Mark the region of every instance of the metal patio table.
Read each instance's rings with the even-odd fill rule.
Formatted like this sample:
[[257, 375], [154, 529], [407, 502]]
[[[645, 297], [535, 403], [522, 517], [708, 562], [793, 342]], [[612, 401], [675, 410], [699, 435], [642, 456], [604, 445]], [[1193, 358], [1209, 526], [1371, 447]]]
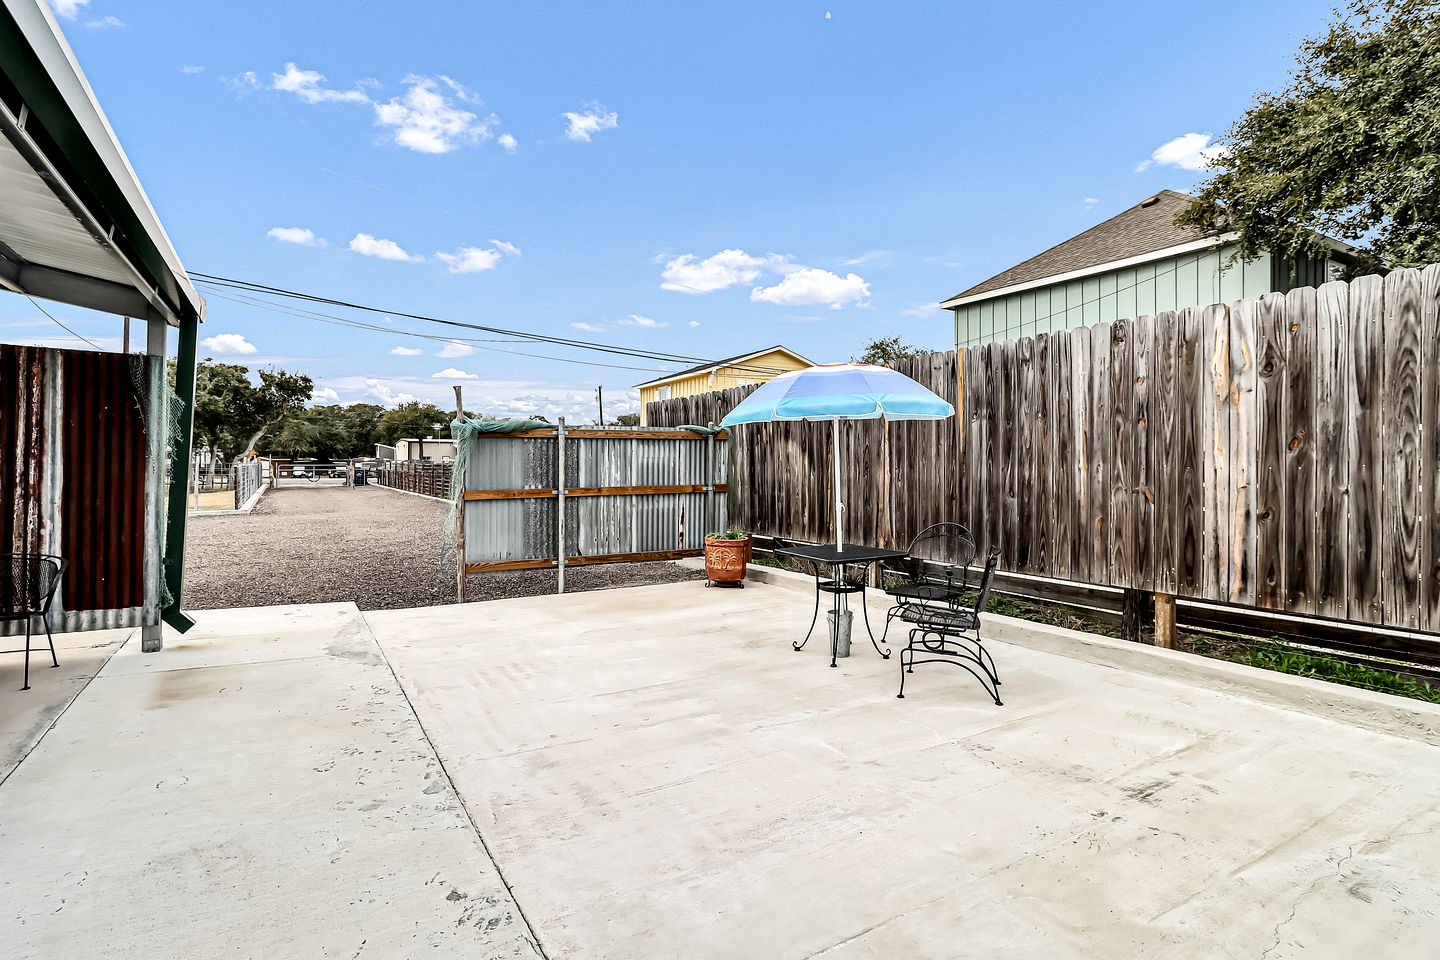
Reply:
[[[848, 609], [848, 591], [843, 588], [845, 567], [861, 566], [867, 576], [871, 564], [887, 560], [900, 559], [908, 556], [905, 551], [850, 544], [839, 546], [828, 544], [789, 545], [776, 548], [775, 553], [793, 557], [828, 566], [831, 572], [831, 581], [838, 589], [831, 590], [833, 618], [830, 629], [832, 658], [831, 667], [837, 667], [838, 633], [842, 613]], [[885, 659], [889, 659], [889, 651], [882, 651], [871, 630], [864, 604], [863, 576], [859, 591], [861, 597], [866, 629], [874, 648]], [[809, 638], [808, 633], [805, 640], [791, 644], [796, 651], [803, 649]], [[818, 609], [818, 591], [823, 588], [817, 582], [817, 613]]]

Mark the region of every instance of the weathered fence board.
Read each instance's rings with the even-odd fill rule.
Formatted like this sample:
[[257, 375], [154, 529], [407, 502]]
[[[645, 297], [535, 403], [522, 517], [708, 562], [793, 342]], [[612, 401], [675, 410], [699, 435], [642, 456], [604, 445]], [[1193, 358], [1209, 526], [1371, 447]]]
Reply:
[[[842, 482], [851, 540], [903, 545], [927, 523], [955, 519], [969, 526], [982, 548], [997, 545], [1004, 570], [1103, 586], [1172, 593], [1184, 598], [1440, 633], [1440, 266], [1271, 295], [977, 346], [962, 352], [909, 357], [895, 366], [958, 405], [953, 422], [847, 424]], [[823, 541], [834, 535], [830, 513], [830, 432], [818, 423], [741, 426], [734, 432], [730, 494], [734, 521], [757, 533]], [[651, 404], [649, 422], [670, 425], [718, 421], [753, 387]]]

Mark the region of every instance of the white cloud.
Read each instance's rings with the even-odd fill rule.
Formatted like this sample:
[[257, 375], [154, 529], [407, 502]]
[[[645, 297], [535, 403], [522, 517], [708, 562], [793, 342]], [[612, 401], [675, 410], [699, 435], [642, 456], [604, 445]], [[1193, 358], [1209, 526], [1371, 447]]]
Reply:
[[636, 314], [632, 314], [616, 322], [618, 326], [645, 328], [643, 329], [663, 329], [669, 326], [668, 322], [656, 320], [652, 318]]
[[267, 231], [267, 236], [284, 243], [308, 246], [324, 246], [325, 240], [317, 238], [311, 229], [302, 227], [274, 227]]
[[311, 400], [312, 404], [317, 404], [323, 401], [332, 404], [339, 403], [340, 397], [339, 393], [331, 387], [321, 387], [312, 390]]
[[183, 65], [179, 71], [186, 75], [197, 75], [203, 73], [205, 69], [205, 67], [201, 65]]
[[449, 340], [442, 349], [435, 354], [438, 358], [449, 359], [470, 356], [476, 352], [476, 348], [469, 344], [456, 340]]
[[909, 318], [923, 318], [931, 316], [941, 311], [939, 304], [934, 302], [921, 302], [906, 308], [901, 311], [902, 315]]
[[514, 154], [518, 148], [518, 142], [514, 136], [508, 133], [503, 133], [497, 139], [498, 144], [509, 153]]
[[772, 254], [761, 257], [751, 256], [743, 250], [733, 248], [723, 250], [703, 260], [692, 254], [685, 254], [667, 261], [662, 271], [661, 289], [697, 294], [713, 292], [739, 284], [753, 283], [765, 269], [778, 270], [786, 267], [788, 258]]
[[221, 82], [239, 95], [248, 94], [260, 88], [260, 84], [257, 74], [253, 71], [246, 71], [236, 76], [221, 78]]
[[1210, 163], [1224, 155], [1221, 146], [1211, 144], [1212, 134], [1195, 132], [1181, 135], [1157, 147], [1150, 158], [1136, 165], [1136, 172], [1142, 172], [1154, 166], [1171, 166], [1186, 170], [1197, 171], [1206, 169]]
[[450, 273], [469, 273], [493, 270], [503, 256], [502, 252], [494, 248], [462, 247], [454, 253], [437, 252], [435, 257], [446, 264]]
[[378, 239], [372, 235], [364, 233], [358, 233], [349, 243], [349, 249], [361, 255], [394, 261], [416, 262], [424, 259], [423, 255], [408, 253], [395, 242], [387, 239]]
[[886, 250], [873, 250], [842, 261], [842, 265], [846, 267], [864, 266], [874, 263], [883, 263], [888, 261], [892, 254]]
[[[410, 87], [402, 96], [374, 105], [376, 125], [390, 129], [396, 144], [418, 152], [434, 154], [446, 153], [463, 144], [481, 142], [493, 138], [492, 127], [499, 123], [499, 118], [492, 114], [484, 119], [459, 107], [439, 89], [439, 83], [433, 78], [411, 75], [403, 80]], [[459, 99], [471, 103], [480, 102], [468, 90], [446, 76], [441, 79]]]
[[699, 321], [692, 320], [687, 323], [688, 327], [693, 329], [698, 328], [702, 325]]
[[125, 27], [124, 21], [113, 15], [107, 15], [96, 19], [86, 21], [85, 26], [91, 29], [107, 29]]
[[51, 4], [57, 15], [68, 20], [75, 20], [81, 9], [89, 4], [89, 0], [51, 0]]
[[601, 332], [606, 328], [602, 325], [581, 321], [571, 322], [570, 327], [579, 331], [596, 333]]
[[755, 302], [765, 302], [782, 305], [825, 305], [837, 310], [850, 303], [866, 307], [870, 291], [869, 283], [856, 274], [850, 273], [843, 277], [824, 269], [807, 267], [794, 270], [785, 275], [779, 284], [769, 287], [754, 287], [749, 298]]
[[205, 338], [200, 342], [203, 347], [215, 354], [226, 355], [248, 355], [257, 353], [257, 347], [250, 343], [243, 335], [235, 333], [222, 333]]
[[565, 137], [576, 142], [590, 142], [595, 134], [618, 126], [618, 114], [612, 111], [607, 112], [596, 103], [586, 107], [583, 113], [569, 112], [564, 113], [567, 123]]
[[423, 355], [423, 350], [419, 348], [403, 346], [395, 346], [389, 351], [389, 355], [410, 357]]
[[1087, 196], [1082, 199], [1083, 205], [1087, 208], [1093, 207], [1099, 203], [1098, 198]]
[[478, 375], [452, 367], [436, 372], [431, 375], [431, 379], [478, 379]]
[[392, 407], [416, 401], [417, 397], [411, 393], [394, 391], [385, 381], [376, 378], [368, 378], [365, 382], [365, 393], [367, 397], [379, 401], [383, 406]]
[[370, 102], [363, 90], [355, 89], [342, 91], [322, 86], [325, 76], [317, 71], [299, 69], [294, 62], [286, 62], [284, 74], [272, 74], [272, 89], [296, 94], [305, 102], [313, 104], [324, 102], [346, 102], [361, 103]]
[[519, 247], [512, 243], [495, 239], [488, 241], [497, 249], [508, 255], [515, 256], [520, 256], [522, 252]]

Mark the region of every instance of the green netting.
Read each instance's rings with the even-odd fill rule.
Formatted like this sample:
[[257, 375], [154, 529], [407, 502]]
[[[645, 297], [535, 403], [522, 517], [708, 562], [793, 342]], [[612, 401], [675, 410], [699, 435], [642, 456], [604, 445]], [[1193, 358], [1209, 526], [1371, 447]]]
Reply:
[[[181, 416], [184, 404], [166, 376], [164, 362], [147, 354], [129, 354], [133, 394], [148, 436], [153, 422], [158, 419], [164, 423], [163, 441], [165, 453], [160, 481], [163, 494], [168, 498], [171, 480], [175, 473], [182, 434]], [[161, 383], [160, 398], [162, 410], [159, 418], [152, 417], [152, 377], [157, 375], [150, 372], [158, 366]], [[160, 587], [162, 609], [170, 606], [175, 599], [168, 588], [168, 580], [164, 575], [167, 557], [162, 556]], [[167, 499], [162, 499], [165, 522], [161, 537], [161, 549], [169, 542], [170, 515]]]
[[[443, 575], [444, 557], [455, 552], [455, 537], [458, 511], [461, 507], [461, 496], [465, 487], [464, 481], [474, 437], [478, 435], [509, 434], [535, 429], [549, 428], [555, 425], [543, 420], [478, 417], [464, 417], [454, 419], [451, 424], [452, 438], [457, 442], [450, 483], [450, 503], [437, 570], [437, 577]], [[457, 562], [463, 562], [463, 558], [457, 558]]]

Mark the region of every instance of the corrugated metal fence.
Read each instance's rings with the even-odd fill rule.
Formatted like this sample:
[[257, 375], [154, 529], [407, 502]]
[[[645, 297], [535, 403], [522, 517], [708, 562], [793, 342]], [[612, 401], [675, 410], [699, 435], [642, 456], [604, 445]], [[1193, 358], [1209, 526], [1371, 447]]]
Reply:
[[[154, 398], [158, 397], [160, 365], [145, 357], [0, 344], [0, 447], [4, 452], [0, 488], [0, 551], [59, 554], [69, 565], [52, 609], [52, 627], [69, 630], [139, 625], [146, 605], [147, 437], [135, 380]], [[23, 632], [23, 625], [5, 624], [0, 633]]]
[[616, 562], [668, 559], [701, 554], [706, 532], [726, 526], [725, 490], [727, 433], [711, 437], [687, 430], [587, 428], [565, 430], [564, 426], [506, 434], [471, 434], [463, 498], [466, 571], [471, 572], [547, 568]]

